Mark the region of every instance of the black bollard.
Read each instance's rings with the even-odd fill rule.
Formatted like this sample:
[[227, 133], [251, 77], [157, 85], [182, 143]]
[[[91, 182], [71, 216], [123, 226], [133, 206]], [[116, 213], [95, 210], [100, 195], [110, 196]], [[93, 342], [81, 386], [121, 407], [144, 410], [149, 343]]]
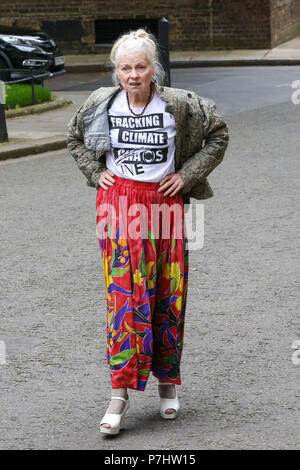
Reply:
[[5, 101], [5, 86], [4, 82], [0, 81], [0, 142], [4, 142], [8, 141], [7, 127], [6, 124], [5, 111], [4, 107]]
[[165, 73], [165, 77], [163, 85], [167, 86], [171, 86], [170, 72], [169, 61], [169, 35], [168, 31], [169, 27], [167, 19], [163, 17], [159, 21], [159, 60], [163, 68]]

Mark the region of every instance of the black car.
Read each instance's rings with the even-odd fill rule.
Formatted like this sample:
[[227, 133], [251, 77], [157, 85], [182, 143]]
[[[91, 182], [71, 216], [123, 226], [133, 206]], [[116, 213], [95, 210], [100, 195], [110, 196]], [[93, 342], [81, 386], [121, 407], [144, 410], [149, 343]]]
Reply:
[[[6, 82], [16, 80], [21, 82], [26, 80], [29, 71], [33, 71], [37, 75], [35, 81], [38, 82], [43, 80], [43, 78], [48, 78], [65, 73], [64, 65], [65, 61], [64, 57], [55, 42], [44, 32], [21, 28], [2, 26], [0, 24], [0, 79]], [[1, 68], [9, 68], [9, 71], [1, 71]], [[17, 72], [12, 69], [19, 69]]]

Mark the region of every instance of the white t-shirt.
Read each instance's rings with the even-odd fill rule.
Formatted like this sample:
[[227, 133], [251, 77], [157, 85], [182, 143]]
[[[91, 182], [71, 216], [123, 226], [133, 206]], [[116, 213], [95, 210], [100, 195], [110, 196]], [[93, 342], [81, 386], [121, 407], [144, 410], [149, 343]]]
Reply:
[[[129, 179], [148, 182], [160, 182], [162, 178], [171, 173], [175, 172], [174, 158], [175, 148], [175, 139], [176, 131], [174, 118], [172, 114], [165, 112], [166, 104], [155, 92], [155, 94], [142, 116], [138, 117], [134, 116], [129, 109], [126, 97], [126, 93], [123, 89], [115, 99], [108, 113], [111, 147], [110, 151], [106, 153], [106, 166], [117, 176]], [[143, 108], [135, 108], [131, 106], [134, 112], [141, 113]]]

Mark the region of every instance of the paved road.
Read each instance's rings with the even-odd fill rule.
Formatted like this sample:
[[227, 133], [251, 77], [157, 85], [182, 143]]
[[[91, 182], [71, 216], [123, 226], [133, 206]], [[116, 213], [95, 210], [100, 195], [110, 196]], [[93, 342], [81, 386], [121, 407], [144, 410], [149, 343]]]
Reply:
[[[1, 243], [1, 279], [2, 297], [0, 338], [6, 342], [6, 365], [0, 365], [0, 449], [181, 449], [299, 449], [299, 382], [300, 366], [292, 363], [292, 342], [300, 340], [299, 319], [299, 250], [299, 162], [300, 140], [299, 127], [300, 105], [293, 105], [287, 96], [284, 101], [227, 115], [231, 139], [224, 161], [209, 178], [216, 196], [205, 202], [205, 234], [204, 249], [190, 254], [190, 281], [182, 367], [183, 385], [178, 389], [182, 411], [175, 422], [164, 422], [159, 418], [156, 382], [152, 376], [144, 393], [130, 392], [131, 408], [128, 413], [127, 429], [114, 439], [101, 436], [96, 427], [105, 410], [110, 396], [108, 371], [105, 362], [105, 301], [101, 259], [95, 232], [95, 190], [86, 186], [83, 177], [66, 151], [62, 151], [0, 163]], [[282, 80], [294, 79], [292, 74]]]
[[[292, 92], [291, 83], [296, 80], [300, 80], [300, 67], [274, 66], [262, 66], [258, 67], [249, 66], [245, 67], [208, 67], [184, 69], [173, 69], [171, 73], [172, 87], [191, 89], [201, 95], [212, 99], [217, 103], [219, 111], [226, 115], [282, 102], [289, 100]], [[69, 92], [92, 91], [101, 86], [111, 86], [111, 75], [106, 73], [69, 74], [46, 81], [45, 85], [54, 91]]]

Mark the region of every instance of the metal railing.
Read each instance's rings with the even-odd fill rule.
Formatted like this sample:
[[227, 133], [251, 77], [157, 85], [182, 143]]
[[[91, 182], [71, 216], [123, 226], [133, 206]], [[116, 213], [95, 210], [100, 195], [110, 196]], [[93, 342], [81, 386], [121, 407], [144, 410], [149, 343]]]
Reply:
[[[29, 82], [31, 85], [32, 105], [36, 103], [35, 95], [34, 86], [36, 80], [41, 80], [43, 85], [44, 78], [45, 79], [51, 78], [66, 72], [65, 70], [56, 72], [54, 73], [40, 69], [37, 73], [30, 69], [10, 68], [0, 68], [0, 84], [4, 83], [4, 85], [16, 84], [21, 83]], [[0, 142], [6, 142], [8, 139], [6, 122], [4, 105], [5, 103], [5, 96], [0, 101]], [[2, 78], [1, 72], [5, 72], [11, 74], [15, 74], [22, 73], [22, 75], [26, 74], [28, 76], [6, 81]]]
[[[36, 103], [35, 102], [34, 87], [34, 82], [38, 79], [44, 81], [44, 79], [48, 79], [58, 75], [61, 72], [56, 72], [54, 73], [47, 71], [40, 70], [39, 72], [35, 72], [31, 70], [27, 69], [15, 68], [0, 68], [0, 80], [4, 81], [5, 85], [23, 83], [27, 82], [31, 83], [32, 93], [32, 104]], [[27, 76], [13, 80], [6, 81], [1, 78], [1, 72], [7, 72], [11, 74], [18, 73], [27, 74]], [[61, 73], [65, 73], [64, 69]]]

